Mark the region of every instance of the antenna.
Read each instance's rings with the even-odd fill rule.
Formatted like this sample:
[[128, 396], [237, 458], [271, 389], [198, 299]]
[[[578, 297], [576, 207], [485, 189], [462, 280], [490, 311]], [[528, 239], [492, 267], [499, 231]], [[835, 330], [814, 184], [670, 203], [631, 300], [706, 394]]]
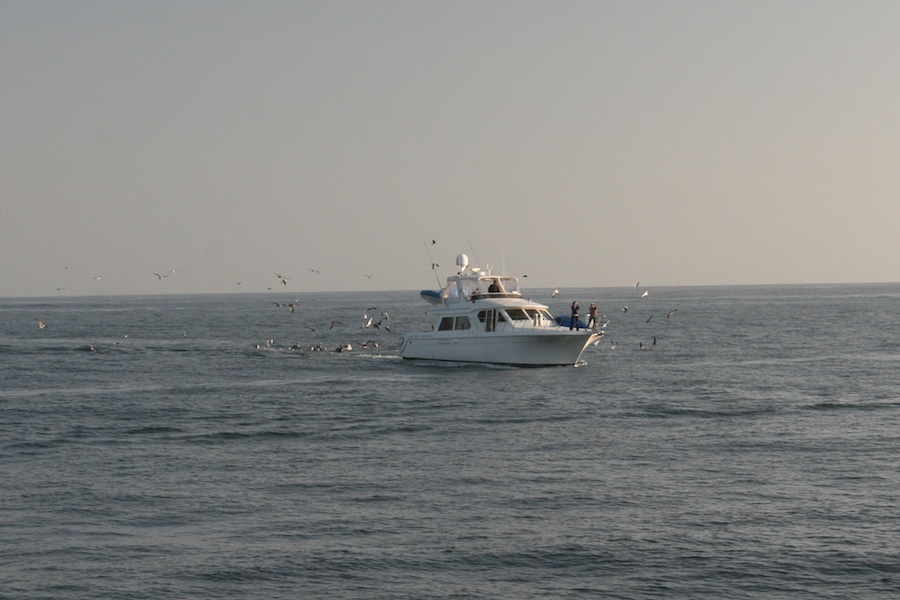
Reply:
[[483, 267], [482, 266], [479, 259], [478, 258], [476, 253], [469, 240], [467, 240], [468, 245], [471, 251], [476, 263], [477, 263], [479, 267]]
[[439, 276], [436, 271], [437, 263], [435, 263], [431, 255], [429, 247], [427, 242], [425, 238], [423, 238], [423, 243], [425, 247], [437, 282], [439, 290], [442, 286]]

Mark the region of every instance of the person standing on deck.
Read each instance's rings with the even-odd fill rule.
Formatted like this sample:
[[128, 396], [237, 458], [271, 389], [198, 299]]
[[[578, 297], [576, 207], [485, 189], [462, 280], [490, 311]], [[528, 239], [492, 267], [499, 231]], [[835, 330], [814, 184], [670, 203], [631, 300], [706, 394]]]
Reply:
[[571, 307], [570, 330], [575, 329], [580, 330], [580, 326], [578, 322], [579, 311], [580, 307], [577, 300], [573, 300]]
[[589, 317], [587, 325], [588, 328], [592, 327], [596, 327], [597, 323], [598, 323], [597, 318], [597, 304], [592, 302], [589, 309]]

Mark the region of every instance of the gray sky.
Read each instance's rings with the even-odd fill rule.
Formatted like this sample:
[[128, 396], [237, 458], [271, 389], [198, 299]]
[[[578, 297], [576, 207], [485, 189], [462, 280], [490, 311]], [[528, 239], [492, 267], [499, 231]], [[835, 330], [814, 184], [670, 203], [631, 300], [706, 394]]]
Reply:
[[161, 293], [412, 289], [435, 287], [432, 259], [444, 278], [461, 250], [512, 275], [529, 274], [526, 287], [794, 283], [899, 281], [900, 264], [900, 3], [893, 1], [791, 1], [347, 2], [30, 2], [5, 0], [0, 9], [0, 296]]

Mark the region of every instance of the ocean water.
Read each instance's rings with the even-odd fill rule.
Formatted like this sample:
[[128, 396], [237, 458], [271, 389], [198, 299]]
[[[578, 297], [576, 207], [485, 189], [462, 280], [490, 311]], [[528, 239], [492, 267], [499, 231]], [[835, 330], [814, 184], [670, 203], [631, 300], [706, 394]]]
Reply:
[[[900, 285], [887, 285], [659, 288], [642, 299], [634, 288], [566, 290], [551, 301], [548, 289], [530, 294], [563, 315], [572, 299], [597, 302], [609, 321], [603, 341], [587, 350], [579, 367], [509, 368], [405, 362], [396, 355], [400, 333], [427, 326], [426, 304], [410, 293], [0, 299], [0, 598], [32, 599], [105, 598], [897, 598], [900, 586]], [[363, 329], [365, 313], [383, 326]]]

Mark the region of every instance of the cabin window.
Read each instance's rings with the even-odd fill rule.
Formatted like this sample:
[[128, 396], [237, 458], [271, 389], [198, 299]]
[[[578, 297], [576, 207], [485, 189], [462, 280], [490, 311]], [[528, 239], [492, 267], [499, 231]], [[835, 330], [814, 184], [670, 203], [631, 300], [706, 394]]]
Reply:
[[460, 317], [443, 317], [438, 327], [438, 331], [465, 330], [469, 330], [471, 326], [469, 318], [465, 316]]
[[485, 310], [479, 311], [478, 316], [479, 321], [485, 324], [485, 331], [496, 331], [497, 323], [507, 321], [503, 313], [498, 310], [492, 309], [490, 310]]
[[490, 318], [496, 321], [504, 322], [506, 319], [503, 313], [499, 311], [495, 310], [483, 310], [478, 312], [478, 317], [479, 321], [483, 323]]
[[525, 309], [530, 318], [537, 324], [541, 324], [545, 321], [549, 321], [550, 319], [549, 315], [544, 311], [536, 309]]
[[517, 309], [507, 309], [506, 312], [509, 315], [510, 319], [514, 321], [529, 320], [529, 317], [525, 310], [521, 309]]

